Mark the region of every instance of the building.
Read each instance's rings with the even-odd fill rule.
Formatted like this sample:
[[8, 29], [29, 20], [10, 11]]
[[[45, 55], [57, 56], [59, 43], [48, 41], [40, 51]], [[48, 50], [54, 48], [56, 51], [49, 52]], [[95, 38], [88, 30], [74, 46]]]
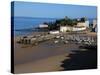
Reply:
[[77, 25], [72, 26], [74, 27], [70, 26], [65, 25], [67, 26], [60, 26], [60, 32], [75, 31], [80, 31], [87, 30], [85, 29], [89, 26], [89, 22], [87, 21], [85, 22], [78, 22]]
[[73, 27], [73, 31], [82, 31], [86, 30], [86, 26], [83, 26], [79, 27]]
[[51, 34], [59, 34], [59, 31], [57, 30], [53, 31], [48, 32]]
[[86, 30], [86, 26], [79, 26], [81, 27], [77, 26], [70, 27], [68, 26], [61, 26], [60, 28], [60, 32], [64, 32], [71, 31], [81, 31]]
[[84, 22], [78, 22], [76, 26], [80, 27], [81, 26], [86, 26], [86, 23]]
[[60, 26], [60, 32], [63, 32], [72, 31], [72, 27], [66, 26]]
[[95, 18], [93, 21], [93, 25], [92, 30], [93, 32], [97, 32], [97, 20]]
[[41, 24], [40, 23], [39, 28], [47, 28], [49, 26], [46, 24]]
[[85, 27], [89, 28], [89, 19], [88, 21], [86, 17], [82, 18], [81, 19], [79, 18], [77, 19], [78, 23], [77, 25], [83, 26], [87, 26]]
[[89, 21], [88, 20], [84, 22], [79, 22], [78, 21], [77, 26], [81, 27], [79, 26], [84, 26], [88, 28], [89, 28]]
[[87, 19], [85, 22], [87, 28], [89, 28], [89, 21]]

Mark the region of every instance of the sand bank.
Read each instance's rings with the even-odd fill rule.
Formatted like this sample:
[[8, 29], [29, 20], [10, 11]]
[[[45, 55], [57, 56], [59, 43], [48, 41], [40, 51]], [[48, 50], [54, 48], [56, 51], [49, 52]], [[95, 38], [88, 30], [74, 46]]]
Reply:
[[60, 62], [63, 61], [65, 59], [71, 59], [69, 57], [65, 57], [69, 55], [70, 54], [64, 54], [62, 55], [52, 56], [44, 59], [40, 59], [40, 60], [34, 62], [34, 61], [22, 64], [20, 64], [15, 66], [15, 73], [29, 73], [30, 71], [30, 73], [34, 72], [32, 73], [37, 72], [45, 72], [56, 71], [63, 70], [63, 68], [59, 66], [63, 63]]

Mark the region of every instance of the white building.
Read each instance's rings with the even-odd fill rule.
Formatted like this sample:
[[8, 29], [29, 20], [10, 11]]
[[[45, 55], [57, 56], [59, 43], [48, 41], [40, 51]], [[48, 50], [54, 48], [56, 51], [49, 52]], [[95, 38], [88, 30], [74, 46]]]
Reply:
[[66, 32], [67, 31], [67, 27], [65, 26], [60, 26], [60, 32]]
[[51, 31], [48, 33], [53, 34], [59, 34], [59, 31]]
[[86, 23], [84, 22], [78, 22], [76, 26], [80, 27], [81, 26], [86, 26]]
[[47, 28], [49, 26], [46, 24], [41, 24], [40, 23], [39, 28]]
[[78, 22], [77, 25], [73, 26], [74, 27], [68, 26], [61, 26], [60, 28], [60, 32], [75, 31], [81, 31], [86, 30], [87, 27], [89, 27], [89, 21], [85, 21], [87, 22]]
[[73, 31], [82, 31], [86, 30], [86, 26], [82, 26], [84, 27], [73, 27]]
[[89, 21], [87, 21], [89, 20], [85, 21], [86, 27], [89, 28]]
[[64, 32], [71, 31], [81, 31], [86, 30], [86, 26], [76, 27], [63, 26], [60, 27], [60, 32]]
[[93, 20], [93, 28], [95, 28], [97, 24], [97, 20]]
[[95, 20], [97, 19], [93, 20], [93, 27], [92, 27], [96, 33], [97, 31], [97, 20]]
[[72, 27], [64, 26], [60, 26], [60, 32], [72, 31]]
[[79, 22], [78, 21], [77, 26], [84, 26], [88, 28], [89, 28], [89, 21], [84, 21], [86, 22]]

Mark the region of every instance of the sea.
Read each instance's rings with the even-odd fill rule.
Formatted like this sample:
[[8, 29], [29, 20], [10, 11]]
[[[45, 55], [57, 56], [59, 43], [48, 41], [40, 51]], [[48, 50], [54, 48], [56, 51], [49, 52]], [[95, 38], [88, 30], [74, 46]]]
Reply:
[[39, 27], [39, 25], [45, 23], [43, 22], [48, 22], [46, 23], [51, 22], [55, 22], [56, 20], [56, 18], [39, 18], [25, 17], [14, 17], [13, 20], [14, 18], [13, 22], [14, 20], [14, 25], [12, 27], [14, 28], [12, 28], [14, 32], [15, 37], [16, 36], [25, 35], [31, 34], [33, 32], [39, 31], [35, 28]]
[[[43, 22], [48, 22], [46, 23], [50, 22], [54, 22], [59, 18], [40, 18], [26, 17], [14, 17], [11, 19], [15, 19], [12, 21], [14, 21], [14, 25], [12, 27], [14, 28], [12, 28], [14, 32], [14, 36], [27, 35], [32, 33], [33, 32], [39, 31], [35, 29], [39, 26], [39, 25], [45, 23]], [[89, 19], [90, 23], [92, 23], [93, 19]]]

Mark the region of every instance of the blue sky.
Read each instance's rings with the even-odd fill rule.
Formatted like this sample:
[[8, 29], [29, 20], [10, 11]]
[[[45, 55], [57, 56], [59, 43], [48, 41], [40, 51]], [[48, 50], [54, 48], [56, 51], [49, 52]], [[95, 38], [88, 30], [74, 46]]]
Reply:
[[75, 5], [61, 4], [54, 4], [44, 3], [40, 3], [26, 2], [20, 2], [16, 1], [18, 2], [14, 2], [14, 16], [29, 17], [36, 17], [51, 18], [64, 18], [62, 17], [67, 16], [71, 18], [77, 18], [87, 16], [85, 17], [92, 18], [97, 18], [97, 7], [95, 6], [87, 6]]

